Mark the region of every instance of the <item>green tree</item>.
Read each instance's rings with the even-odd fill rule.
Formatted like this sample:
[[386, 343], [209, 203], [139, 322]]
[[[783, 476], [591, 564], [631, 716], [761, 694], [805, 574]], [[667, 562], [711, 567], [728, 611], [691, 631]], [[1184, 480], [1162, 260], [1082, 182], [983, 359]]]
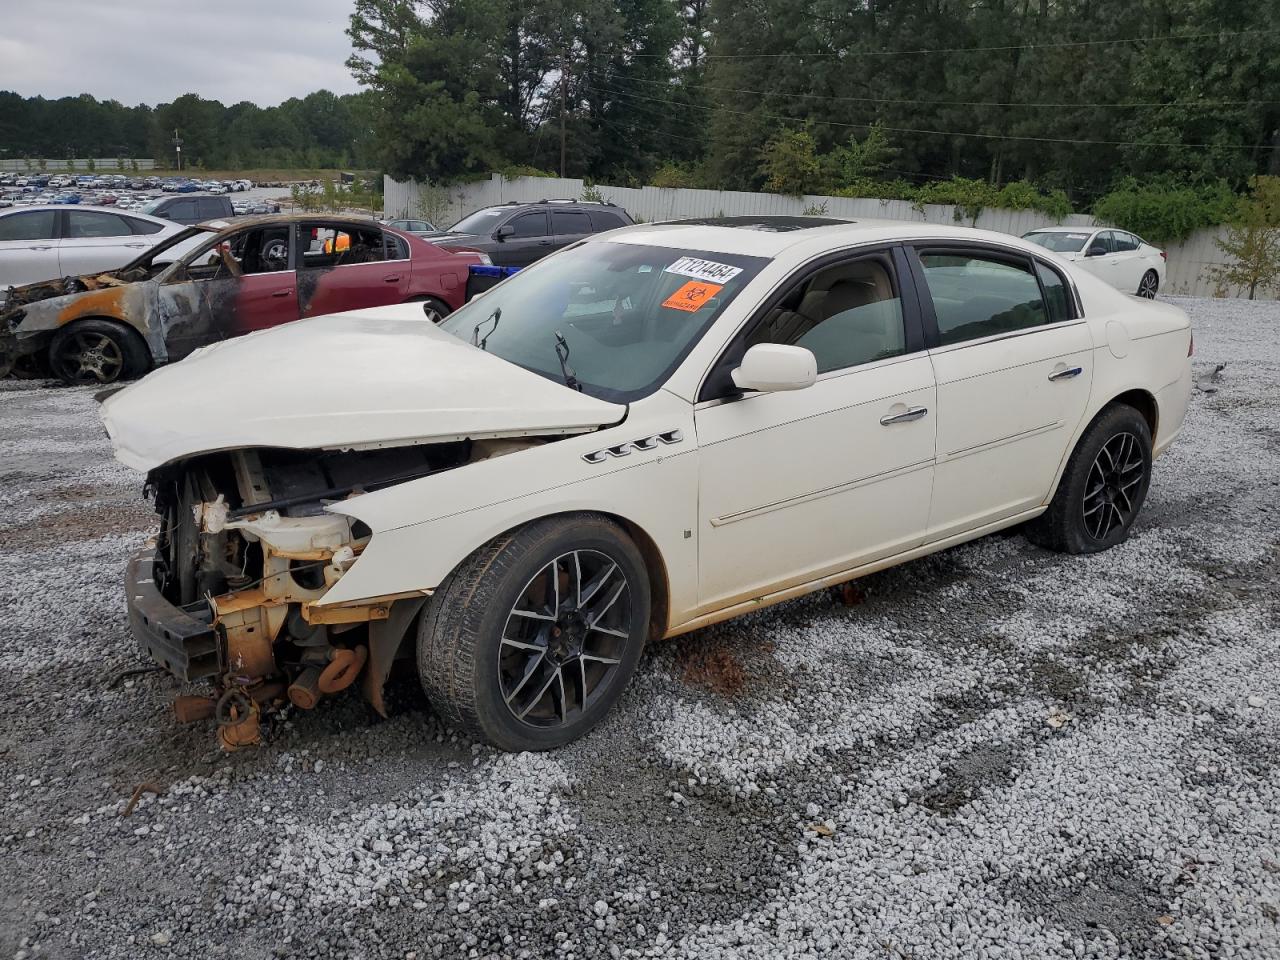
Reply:
[[1231, 259], [1227, 264], [1210, 268], [1210, 276], [1222, 288], [1235, 288], [1246, 292], [1251, 301], [1259, 290], [1280, 289], [1280, 177], [1260, 176], [1251, 180], [1251, 196], [1241, 199], [1226, 236], [1215, 240], [1216, 245]]
[[771, 192], [780, 193], [796, 196], [814, 192], [821, 188], [821, 165], [816, 153], [816, 143], [813, 136], [807, 131], [783, 131], [771, 138], [763, 150], [760, 168], [766, 179], [765, 186]]

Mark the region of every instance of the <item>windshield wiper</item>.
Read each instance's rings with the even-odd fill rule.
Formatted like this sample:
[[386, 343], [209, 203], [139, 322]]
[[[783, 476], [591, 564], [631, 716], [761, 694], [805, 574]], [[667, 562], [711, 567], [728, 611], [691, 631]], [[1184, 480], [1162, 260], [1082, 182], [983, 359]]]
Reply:
[[[490, 316], [475, 325], [471, 338], [471, 342], [473, 346], [477, 346], [483, 350], [487, 350], [487, 340], [496, 329], [500, 321], [501, 315], [501, 307], [497, 307]], [[479, 337], [479, 331], [482, 326], [491, 320], [493, 322], [493, 326], [482, 340]]]
[[556, 330], [554, 334], [556, 342], [555, 351], [559, 361], [566, 386], [577, 391], [582, 392], [582, 387], [568, 361], [570, 349], [560, 330]]

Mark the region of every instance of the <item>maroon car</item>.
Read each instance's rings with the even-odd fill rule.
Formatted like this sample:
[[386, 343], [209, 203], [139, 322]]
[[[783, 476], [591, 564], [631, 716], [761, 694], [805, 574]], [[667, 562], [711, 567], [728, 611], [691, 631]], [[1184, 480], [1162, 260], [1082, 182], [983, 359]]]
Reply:
[[67, 383], [104, 383], [139, 376], [155, 365], [178, 360], [200, 346], [305, 317], [410, 301], [422, 302], [425, 320], [436, 321], [464, 303], [470, 266], [488, 262], [484, 255], [469, 251], [449, 251], [407, 233], [385, 227], [367, 218], [311, 214], [238, 218], [229, 226], [219, 222], [196, 226], [175, 235], [120, 270], [11, 288], [0, 296], [0, 367], [17, 364], [20, 369], [49, 370]]

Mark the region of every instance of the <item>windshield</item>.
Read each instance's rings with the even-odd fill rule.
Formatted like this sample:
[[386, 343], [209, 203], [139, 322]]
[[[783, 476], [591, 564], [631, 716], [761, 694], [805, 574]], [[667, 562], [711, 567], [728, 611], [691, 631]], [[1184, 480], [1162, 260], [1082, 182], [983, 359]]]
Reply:
[[475, 212], [462, 219], [449, 228], [448, 232], [481, 235], [486, 235], [492, 232], [500, 218], [510, 210], [502, 208], [487, 208]]
[[[585, 393], [609, 401], [630, 402], [660, 387], [719, 314], [768, 261], [762, 258], [613, 242], [592, 242], [565, 250], [517, 274], [446, 318], [440, 326], [454, 335], [518, 365], [563, 384], [573, 377]], [[567, 377], [559, 359], [567, 348]]]
[[1070, 232], [1044, 231], [1026, 233], [1022, 238], [1055, 252], [1079, 252], [1083, 247], [1090, 234], [1086, 232]]

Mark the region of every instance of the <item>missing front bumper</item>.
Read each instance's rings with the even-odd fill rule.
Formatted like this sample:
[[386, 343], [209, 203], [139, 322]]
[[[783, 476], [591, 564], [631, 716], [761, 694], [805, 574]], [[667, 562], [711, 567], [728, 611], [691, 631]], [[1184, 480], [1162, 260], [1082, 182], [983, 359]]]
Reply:
[[220, 672], [218, 633], [212, 623], [212, 613], [192, 614], [172, 604], [162, 595], [155, 582], [153, 574], [159, 553], [153, 546], [135, 553], [128, 565], [126, 575], [126, 592], [128, 600], [128, 614], [132, 631], [144, 653], [179, 679], [191, 682], [217, 677]]

